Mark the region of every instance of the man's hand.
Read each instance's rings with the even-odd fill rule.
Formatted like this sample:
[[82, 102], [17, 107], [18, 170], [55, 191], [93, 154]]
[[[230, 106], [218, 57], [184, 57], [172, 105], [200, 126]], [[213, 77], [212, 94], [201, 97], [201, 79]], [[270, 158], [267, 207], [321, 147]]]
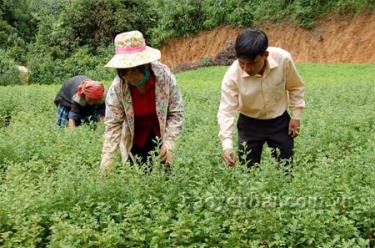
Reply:
[[233, 166], [234, 166], [237, 160], [237, 158], [235, 154], [235, 153], [232, 148], [228, 148], [223, 151], [223, 156], [222, 156], [224, 161], [227, 165], [232, 167]]
[[289, 127], [288, 134], [293, 138], [297, 137], [299, 135], [300, 129], [300, 120], [292, 119], [291, 119], [289, 123]]
[[172, 163], [172, 155], [171, 153], [165, 145], [162, 145], [160, 149], [160, 157], [161, 161], [166, 163], [167, 165], [171, 165]]

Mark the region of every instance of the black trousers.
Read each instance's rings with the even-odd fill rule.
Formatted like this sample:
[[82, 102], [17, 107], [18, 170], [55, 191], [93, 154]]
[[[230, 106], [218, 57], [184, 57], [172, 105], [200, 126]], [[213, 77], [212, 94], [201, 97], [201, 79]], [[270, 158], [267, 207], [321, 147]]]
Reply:
[[156, 139], [157, 139], [156, 135], [152, 132], [151, 131], [144, 147], [141, 147], [135, 144], [133, 144], [131, 151], [132, 155], [134, 156], [137, 161], [143, 164], [147, 162], [147, 161], [151, 159], [151, 153], [157, 146], [157, 144]]
[[[136, 161], [134, 161], [130, 160], [130, 164], [133, 165], [135, 163], [142, 166], [146, 174], [151, 173], [153, 170], [152, 164], [147, 162], [153, 162], [151, 161], [152, 157], [152, 153], [157, 147], [158, 149], [157, 136], [152, 132], [151, 131], [144, 147], [141, 147], [135, 144], [133, 144], [133, 146], [131, 150], [131, 152], [134, 157]], [[170, 171], [170, 167], [168, 166], [163, 168], [166, 170], [164, 171], [169, 173]], [[161, 162], [162, 165], [165, 165], [165, 162]], [[159, 155], [158, 153], [157, 156]]]
[[288, 134], [288, 131], [290, 118], [289, 113], [285, 112], [280, 116], [274, 119], [264, 120], [256, 119], [240, 114], [237, 124], [238, 131], [239, 151], [239, 160], [241, 164], [245, 164], [250, 168], [261, 161], [261, 156], [264, 143], [268, 144], [272, 151], [272, 156], [279, 162], [285, 166], [288, 171], [290, 170], [291, 161], [293, 154], [294, 139]]

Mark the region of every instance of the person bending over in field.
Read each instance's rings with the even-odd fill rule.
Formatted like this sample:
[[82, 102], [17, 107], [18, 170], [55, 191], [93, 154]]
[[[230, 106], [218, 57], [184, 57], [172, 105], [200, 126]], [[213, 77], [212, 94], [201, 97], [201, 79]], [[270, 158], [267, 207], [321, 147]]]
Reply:
[[61, 88], [55, 98], [54, 102], [57, 107], [57, 124], [63, 128], [67, 125], [71, 128], [75, 128], [83, 123], [96, 122], [100, 121], [104, 122], [105, 108], [105, 88], [101, 82], [94, 81], [85, 76], [76, 76], [64, 82]]
[[[219, 135], [222, 145], [224, 162], [230, 166], [234, 166], [237, 160], [232, 144], [232, 128], [238, 111], [239, 117], [237, 122], [239, 149], [238, 154], [239, 162], [250, 167], [260, 162], [263, 145], [267, 143], [272, 150], [272, 156], [279, 161], [284, 161], [283, 165], [289, 165], [293, 154], [294, 138], [298, 136], [300, 128], [300, 116], [305, 106], [304, 95], [304, 84], [296, 68], [290, 53], [280, 48], [268, 47], [268, 38], [264, 32], [256, 29], [249, 28], [239, 34], [235, 42], [235, 49], [237, 60], [230, 66], [223, 79], [221, 89], [221, 99], [218, 113]], [[288, 104], [292, 113], [291, 118], [287, 111]]]
[[119, 33], [115, 39], [115, 56], [107, 63], [106, 67], [114, 68], [118, 71], [108, 91], [106, 99], [105, 131], [101, 166], [102, 171], [113, 169], [115, 153], [119, 147], [124, 164], [130, 156], [132, 163], [137, 156], [143, 164], [149, 160], [150, 152], [156, 148], [157, 144], [154, 140], [158, 139], [161, 143], [160, 152], [161, 161], [169, 165], [172, 160], [171, 151], [174, 147], [175, 141], [180, 134], [182, 129], [184, 108], [178, 85], [174, 76], [166, 66], [158, 61], [161, 55], [159, 50], [146, 46], [142, 33], [138, 31]]

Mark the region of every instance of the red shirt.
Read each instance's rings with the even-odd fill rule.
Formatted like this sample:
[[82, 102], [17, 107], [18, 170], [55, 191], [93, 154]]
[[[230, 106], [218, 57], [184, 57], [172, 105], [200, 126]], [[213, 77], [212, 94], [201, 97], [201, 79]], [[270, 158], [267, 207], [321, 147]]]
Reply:
[[146, 89], [143, 94], [135, 87], [130, 85], [130, 89], [132, 98], [135, 124], [134, 125], [135, 131], [133, 143], [141, 147], [144, 147], [149, 136], [152, 131], [157, 137], [160, 137], [160, 130], [159, 123], [156, 112], [155, 82], [156, 80], [155, 76], [151, 73], [149, 81], [145, 85]]

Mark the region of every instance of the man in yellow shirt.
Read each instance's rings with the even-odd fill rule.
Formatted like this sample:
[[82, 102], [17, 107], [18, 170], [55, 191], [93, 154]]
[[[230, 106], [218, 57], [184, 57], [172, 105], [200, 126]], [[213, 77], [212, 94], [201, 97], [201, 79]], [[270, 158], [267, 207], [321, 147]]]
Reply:
[[[290, 54], [281, 48], [269, 47], [267, 35], [262, 31], [255, 29], [249, 28], [239, 34], [235, 43], [236, 59], [230, 67], [223, 78], [221, 89], [221, 99], [218, 113], [219, 135], [222, 145], [224, 162], [230, 166], [234, 166], [237, 160], [232, 143], [232, 131], [234, 122], [238, 111], [239, 115], [237, 124], [239, 148], [238, 156], [241, 163], [246, 163], [248, 167], [260, 162], [263, 145], [267, 143], [272, 150], [272, 154], [277, 160], [290, 161], [293, 154], [294, 138], [298, 136], [300, 128], [300, 116], [305, 105], [304, 98], [304, 84], [296, 69], [295, 65]], [[291, 112], [291, 118], [287, 111], [289, 105]]]

